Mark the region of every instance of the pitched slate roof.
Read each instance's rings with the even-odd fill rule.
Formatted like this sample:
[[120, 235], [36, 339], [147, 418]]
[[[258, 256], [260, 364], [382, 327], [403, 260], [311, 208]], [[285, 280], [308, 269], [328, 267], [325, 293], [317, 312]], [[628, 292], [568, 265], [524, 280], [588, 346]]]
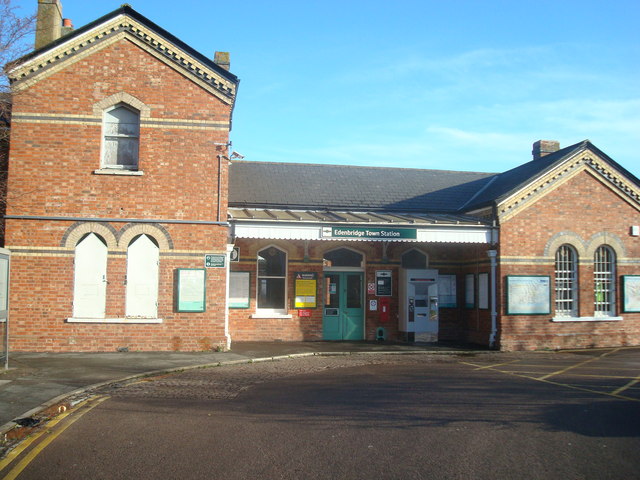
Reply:
[[640, 186], [640, 180], [598, 149], [589, 140], [585, 140], [524, 164], [502, 173], [491, 173], [392, 168], [234, 161], [230, 169], [229, 206], [241, 208], [310, 209], [332, 209], [392, 212], [409, 212], [461, 214], [496, 204], [568, 159], [588, 149], [625, 176], [630, 182]]
[[304, 164], [233, 161], [230, 170], [229, 205], [239, 207], [302, 208], [354, 209], [404, 212], [455, 212], [467, 202], [494, 174], [486, 173], [412, 169]]
[[555, 152], [531, 161], [495, 176], [480, 189], [475, 196], [469, 199], [468, 203], [462, 207], [464, 211], [472, 211], [501, 201], [522, 188], [533, 179], [540, 177], [566, 160], [588, 150], [592, 151], [627, 177], [634, 183], [640, 185], [640, 181], [633, 175], [587, 140], [561, 149]]

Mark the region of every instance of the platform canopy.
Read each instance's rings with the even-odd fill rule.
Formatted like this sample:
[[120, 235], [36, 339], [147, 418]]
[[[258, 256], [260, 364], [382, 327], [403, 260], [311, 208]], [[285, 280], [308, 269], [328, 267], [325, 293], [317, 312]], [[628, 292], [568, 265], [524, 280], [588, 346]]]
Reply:
[[229, 217], [235, 238], [296, 240], [345, 241], [436, 242], [441, 243], [495, 243], [497, 232], [490, 225], [480, 222], [478, 218], [464, 215], [384, 212], [368, 212], [325, 210], [255, 209], [243, 208], [229, 208]]

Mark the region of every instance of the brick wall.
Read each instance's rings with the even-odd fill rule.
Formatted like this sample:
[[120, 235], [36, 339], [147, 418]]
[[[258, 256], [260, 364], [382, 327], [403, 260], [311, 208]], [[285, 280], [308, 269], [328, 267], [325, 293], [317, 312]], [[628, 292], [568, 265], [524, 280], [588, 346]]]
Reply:
[[[501, 253], [499, 302], [500, 306], [500, 347], [507, 350], [518, 350], [599, 347], [633, 345], [640, 345], [640, 313], [622, 313], [621, 275], [640, 274], [640, 239], [630, 236], [630, 226], [638, 224], [639, 211], [590, 172], [582, 171], [501, 225]], [[579, 317], [593, 317], [594, 307], [593, 252], [598, 245], [609, 244], [616, 252], [616, 312], [623, 321], [551, 322], [553, 315], [508, 316], [506, 309], [505, 275], [550, 275], [552, 298], [551, 307], [554, 311], [554, 257], [556, 249], [563, 243], [571, 244], [579, 253]]]
[[[441, 274], [455, 274], [457, 279], [458, 308], [441, 308], [440, 313], [440, 339], [445, 341], [487, 344], [490, 332], [490, 318], [488, 309], [480, 309], [477, 303], [471, 308], [464, 308], [464, 277], [466, 273], [488, 272], [487, 245], [452, 245], [397, 243], [389, 243], [386, 263], [383, 259], [382, 242], [310, 242], [308, 250], [309, 260], [304, 262], [304, 247], [302, 242], [290, 241], [237, 239], [236, 244], [241, 254], [240, 262], [231, 264], [232, 271], [250, 271], [250, 309], [230, 309], [230, 332], [233, 341], [285, 341], [322, 340], [322, 322], [324, 299], [324, 289], [322, 260], [324, 252], [343, 247], [354, 249], [365, 255], [366, 265], [364, 272], [365, 340], [375, 340], [378, 327], [386, 328], [388, 340], [402, 340], [399, 330], [399, 272], [402, 254], [415, 247], [429, 255], [429, 268], [438, 269]], [[288, 269], [287, 286], [288, 312], [293, 318], [252, 318], [256, 311], [256, 252], [270, 245], [274, 245], [288, 253]], [[317, 308], [311, 310], [311, 317], [301, 317], [298, 310], [293, 308], [295, 272], [316, 272], [318, 276]], [[369, 301], [382, 298], [367, 292], [367, 283], [375, 283], [376, 270], [391, 270], [393, 291], [390, 300], [389, 321], [382, 321], [380, 307], [374, 311], [369, 310]]]
[[[145, 232], [160, 241], [158, 316], [164, 321], [160, 324], [66, 323], [72, 312], [75, 245], [69, 233], [83, 222], [44, 220], [8, 219], [6, 245], [13, 251], [11, 287], [11, 350], [48, 351], [112, 351], [125, 347], [131, 350], [208, 350], [224, 344], [225, 269], [207, 269], [206, 313], [177, 313], [174, 306], [175, 269], [180, 268], [203, 268], [205, 253], [225, 253], [228, 227], [193, 223], [227, 221], [228, 162], [218, 156], [226, 153], [232, 107], [124, 38], [40, 80], [15, 97], [9, 170], [8, 215], [153, 220], [158, 225], [122, 222], [102, 222], [104, 237], [112, 234], [107, 261], [107, 318], [123, 318], [125, 311], [126, 244], [137, 234]], [[142, 176], [93, 174], [101, 166], [102, 114], [95, 111], [96, 104], [123, 91], [149, 107], [149, 116], [141, 121], [139, 164]], [[180, 220], [185, 224], [166, 223], [162, 220]]]

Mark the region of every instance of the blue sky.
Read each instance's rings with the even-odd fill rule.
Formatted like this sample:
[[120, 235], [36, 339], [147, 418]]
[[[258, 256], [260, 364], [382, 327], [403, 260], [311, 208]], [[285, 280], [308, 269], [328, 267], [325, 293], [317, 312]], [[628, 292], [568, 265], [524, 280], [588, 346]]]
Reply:
[[[640, 178], [640, 2], [636, 0], [548, 0], [348, 1], [241, 1], [237, 2], [133, 0], [131, 6], [208, 57], [216, 50], [231, 52], [231, 71], [241, 79], [231, 135], [234, 149], [253, 161], [322, 163], [498, 172], [530, 160], [531, 144], [537, 139], [555, 139], [565, 146], [587, 139]], [[63, 0], [64, 13], [77, 28], [120, 6], [122, 1]], [[35, 10], [37, 0], [13, 0], [27, 12]]]

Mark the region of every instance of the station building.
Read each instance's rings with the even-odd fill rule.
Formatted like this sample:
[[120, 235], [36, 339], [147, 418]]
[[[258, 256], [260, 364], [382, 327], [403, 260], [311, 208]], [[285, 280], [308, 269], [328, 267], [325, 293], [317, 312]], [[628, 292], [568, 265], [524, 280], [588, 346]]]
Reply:
[[229, 54], [219, 53], [210, 60], [126, 5], [77, 30], [65, 32], [58, 0], [41, 0], [36, 51], [17, 61], [9, 71], [14, 93], [5, 238], [11, 254], [10, 301], [11, 349], [35, 351], [196, 350], [227, 348], [240, 341], [360, 340], [470, 343], [507, 350], [522, 350], [640, 345], [640, 180], [587, 140], [562, 148], [556, 141], [538, 140], [520, 166], [501, 173], [274, 163], [230, 159], [229, 132], [239, 79], [229, 71]]

